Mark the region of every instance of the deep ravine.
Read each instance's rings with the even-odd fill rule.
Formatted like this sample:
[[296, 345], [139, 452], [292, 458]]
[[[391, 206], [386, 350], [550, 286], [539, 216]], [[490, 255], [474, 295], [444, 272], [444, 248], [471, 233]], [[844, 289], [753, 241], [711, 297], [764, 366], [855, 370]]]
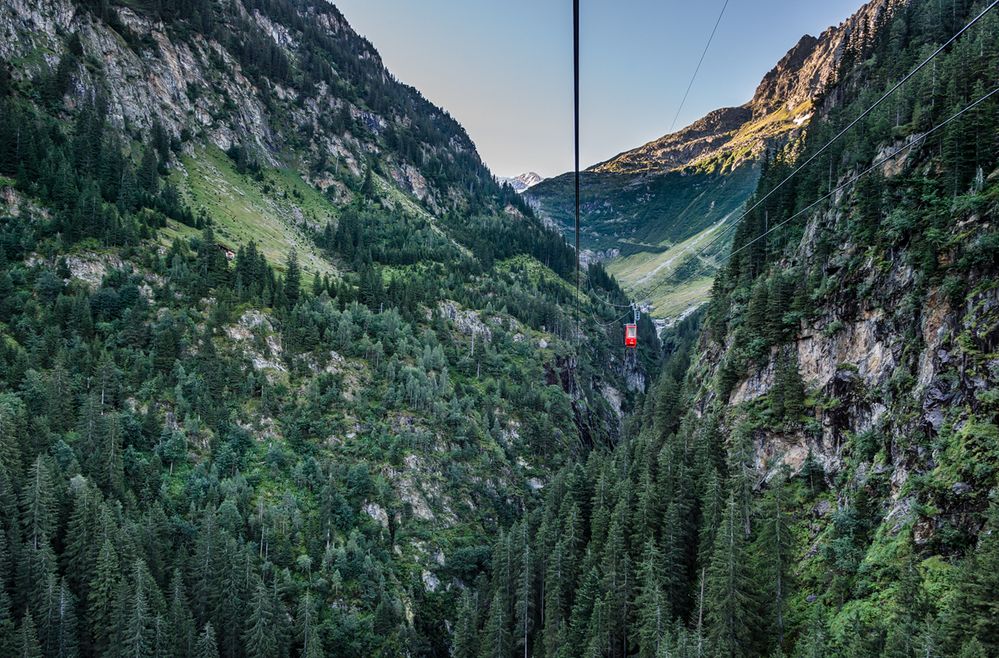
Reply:
[[[999, 473], [999, 267], [995, 218], [999, 210], [999, 108], [990, 93], [999, 83], [998, 15], [987, 15], [955, 45], [830, 147], [822, 148], [907, 72], [986, 7], [984, 3], [955, 3], [947, 8], [916, 1], [894, 4], [894, 13], [866, 26], [842, 57], [802, 142], [768, 153], [760, 180], [702, 313], [663, 338], [668, 356], [664, 370], [630, 423], [622, 444], [564, 468], [546, 493], [545, 502], [510, 529], [494, 546], [490, 581], [466, 594], [456, 642], [457, 656], [988, 656], [999, 651], [995, 607], [999, 601], [999, 503], [996, 499]], [[897, 149], [900, 154], [853, 183], [858, 174]], [[808, 206], [842, 185], [843, 189], [813, 209]], [[787, 177], [815, 153], [815, 165]]]

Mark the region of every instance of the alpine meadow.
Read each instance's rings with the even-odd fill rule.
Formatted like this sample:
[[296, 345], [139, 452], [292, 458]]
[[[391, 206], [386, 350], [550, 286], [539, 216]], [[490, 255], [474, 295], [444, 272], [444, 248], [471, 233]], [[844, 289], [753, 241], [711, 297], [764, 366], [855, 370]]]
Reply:
[[391, 73], [372, 43], [328, 0], [0, 0], [0, 655], [22, 658], [389, 658], [702, 658], [740, 656], [859, 656], [987, 658], [999, 650], [999, 0], [871, 0], [840, 25], [799, 41], [762, 81], [753, 99], [585, 170], [547, 179], [494, 177], [459, 120]]

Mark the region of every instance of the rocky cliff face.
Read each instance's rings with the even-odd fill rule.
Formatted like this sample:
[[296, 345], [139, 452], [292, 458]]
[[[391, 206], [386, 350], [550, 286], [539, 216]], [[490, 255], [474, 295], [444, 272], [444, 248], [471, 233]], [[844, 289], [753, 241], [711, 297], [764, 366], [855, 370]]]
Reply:
[[[794, 474], [800, 472], [810, 454], [823, 468], [828, 485], [848, 498], [869, 485], [871, 476], [886, 478], [884, 521], [892, 531], [913, 523], [916, 542], [928, 541], [936, 528], [953, 521], [951, 513], [986, 495], [967, 481], [975, 466], [966, 462], [975, 451], [977, 416], [987, 414], [990, 387], [999, 375], [999, 287], [985, 270], [967, 281], [968, 293], [957, 302], [939, 285], [927, 285], [914, 269], [904, 251], [878, 256], [850, 235], [850, 210], [859, 199], [848, 193], [829, 211], [811, 217], [795, 250], [773, 265], [773, 271], [820, 272], [826, 280], [819, 314], [801, 322], [789, 346], [814, 410], [805, 424], [792, 429], [778, 423], [753, 429], [753, 446], [759, 483], [770, 479], [786, 464]], [[776, 348], [737, 383], [723, 402], [728, 431], [732, 431], [752, 409], [764, 405], [779, 387], [776, 373], [787, 348]], [[699, 380], [705, 384], [718, 376], [725, 352], [732, 348], [732, 336], [723, 344], [703, 342]], [[976, 214], [955, 213], [954, 223], [969, 232], [989, 230], [989, 218]], [[930, 501], [910, 485], [914, 476], [935, 481]], [[917, 504], [934, 504], [948, 512], [933, 519], [917, 517]], [[817, 253], [816, 245], [825, 239], [840, 245], [832, 257]], [[962, 433], [960, 455], [942, 447]], [[703, 413], [713, 404], [713, 394], [705, 394], [696, 405]], [[999, 170], [989, 178], [999, 180]]]
[[[384, 179], [435, 212], [464, 203], [469, 188], [449, 185], [434, 175], [444, 164], [467, 163], [482, 185], [494, 185], [465, 131], [443, 111], [427, 103], [417, 91], [395, 81], [369, 43], [357, 35], [333, 6], [325, 3], [297, 4], [293, 15], [271, 14], [236, 0], [224, 16], [216, 12], [209, 29], [184, 29], [122, 5], [110, 5], [101, 16], [70, 0], [10, 1], [0, 5], [0, 58], [11, 63], [16, 84], [30, 85], [58, 70], [71, 81], [64, 97], [69, 110], [99, 95], [108, 104], [111, 121], [133, 138], [143, 141], [157, 123], [189, 150], [194, 143], [215, 145], [224, 151], [237, 144], [271, 165], [293, 149], [307, 178], [325, 190], [346, 174], [360, 179], [375, 160], [384, 171]], [[270, 59], [290, 67], [318, 67], [311, 57], [316, 42], [344, 49], [345, 57], [335, 63], [332, 73], [318, 74], [313, 82], [298, 75], [259, 76], [251, 51], [271, 48]], [[415, 141], [402, 150], [385, 141], [416, 125], [422, 127]], [[391, 106], [374, 108], [364, 100], [382, 94], [397, 99]]]
[[755, 120], [777, 111], [784, 110], [793, 113], [799, 108], [813, 101], [835, 81], [840, 64], [845, 54], [851, 51], [858, 52], [867, 44], [872, 42], [879, 28], [888, 22], [894, 12], [906, 4], [909, 0], [872, 0], [838, 26], [828, 28], [817, 38], [807, 34], [764, 76], [748, 106], [752, 111]]
[[637, 149], [623, 153], [608, 161], [595, 166], [592, 170], [597, 172], [622, 173], [658, 172], [682, 169], [710, 154], [717, 152], [730, 143], [741, 127], [752, 118], [752, 111], [746, 106], [718, 109], [678, 132], [667, 135]]

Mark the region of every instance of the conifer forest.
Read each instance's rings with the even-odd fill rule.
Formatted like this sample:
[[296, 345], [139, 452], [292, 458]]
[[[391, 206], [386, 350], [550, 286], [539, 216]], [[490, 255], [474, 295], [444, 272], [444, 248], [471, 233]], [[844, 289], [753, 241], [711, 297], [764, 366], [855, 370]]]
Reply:
[[[748, 142], [740, 156], [706, 156], [684, 175], [737, 176], [746, 194], [725, 208], [735, 219], [665, 279], [671, 295], [703, 280], [704, 299], [668, 321], [647, 305], [637, 321], [631, 303], [665, 299], [663, 289], [632, 289], [626, 261], [578, 260], [570, 230], [551, 214], [550, 182], [522, 195], [492, 175], [460, 122], [393, 74], [335, 5], [321, 0], [0, 0], [0, 655], [22, 658], [450, 657], [459, 658], [700, 658], [736, 656], [862, 656], [984, 658], [999, 655], [999, 6], [987, 0], [873, 0], [858, 9], [820, 73], [800, 73], [802, 57], [785, 61], [770, 76], [818, 80], [807, 99], [807, 123]], [[671, 246], [711, 224], [704, 222], [669, 234]], [[637, 324], [638, 349], [624, 348], [625, 324]]]

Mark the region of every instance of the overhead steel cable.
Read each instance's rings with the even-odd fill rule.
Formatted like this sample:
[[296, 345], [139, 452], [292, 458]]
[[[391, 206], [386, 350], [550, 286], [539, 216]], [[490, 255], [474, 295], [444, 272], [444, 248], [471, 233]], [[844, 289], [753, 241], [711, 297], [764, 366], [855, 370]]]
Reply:
[[576, 338], [578, 342], [580, 327], [580, 28], [580, 5], [579, 0], [573, 0], [573, 58], [574, 80], [574, 180], [575, 202], [575, 245], [576, 323]]
[[614, 325], [618, 325], [624, 320], [629, 317], [633, 317], [633, 310], [629, 310], [628, 312], [612, 321], [606, 322], [598, 322], [603, 327], [609, 327]]
[[672, 134], [678, 119], [683, 109], [708, 51], [729, 3], [729, 0], [725, 0], [722, 8], [715, 23], [696, 67], [672, 122], [668, 133]]
[[603, 304], [617, 308], [632, 308], [634, 304], [618, 304], [610, 301], [600, 296], [595, 290], [591, 288], [591, 294], [599, 300]]

